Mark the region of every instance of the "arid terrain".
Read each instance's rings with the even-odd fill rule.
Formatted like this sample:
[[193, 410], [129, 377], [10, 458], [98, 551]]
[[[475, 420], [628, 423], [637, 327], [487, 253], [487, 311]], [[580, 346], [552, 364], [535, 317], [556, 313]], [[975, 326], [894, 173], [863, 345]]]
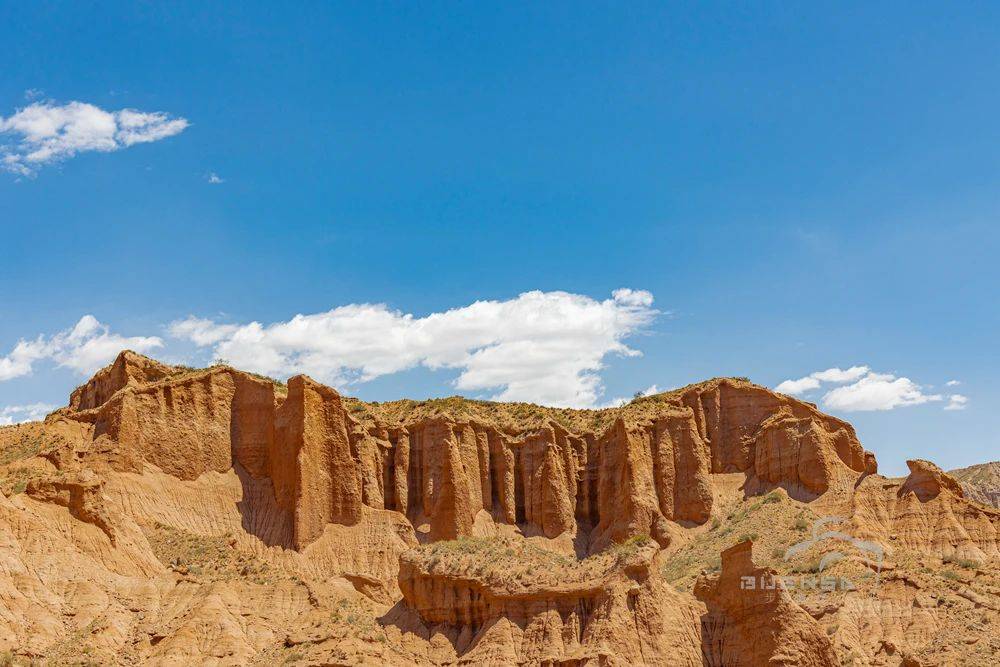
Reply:
[[950, 471], [950, 474], [958, 480], [962, 486], [966, 497], [984, 504], [1000, 508], [1000, 460]]
[[169, 366], [125, 351], [43, 421], [0, 428], [0, 664], [243, 665], [865, 665], [1000, 665], [1000, 510], [985, 503], [996, 499], [997, 464], [949, 475], [929, 461], [910, 460], [907, 478], [885, 478], [848, 424], [808, 404], [737, 378], [714, 379], [605, 410], [571, 410], [460, 399], [363, 403], [299, 375], [284, 384], [225, 366], [197, 369]]

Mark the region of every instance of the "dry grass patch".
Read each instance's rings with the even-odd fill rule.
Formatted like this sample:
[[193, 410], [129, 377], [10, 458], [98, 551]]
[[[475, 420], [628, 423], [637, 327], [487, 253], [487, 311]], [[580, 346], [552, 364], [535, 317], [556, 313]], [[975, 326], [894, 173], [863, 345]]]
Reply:
[[228, 535], [218, 536], [203, 536], [157, 522], [145, 532], [155, 555], [164, 565], [179, 573], [210, 581], [240, 579], [260, 584], [271, 584], [281, 577], [279, 573], [266, 562], [247, 552], [236, 548], [234, 538]]
[[716, 572], [720, 567], [720, 552], [747, 539], [754, 541], [754, 558], [756, 563], [787, 572], [792, 565], [783, 561], [786, 547], [802, 540], [802, 536], [797, 527], [799, 521], [811, 525], [812, 511], [804, 504], [789, 498], [783, 491], [777, 490], [760, 497], [752, 497], [722, 508], [719, 516], [714, 517], [709, 528], [696, 534], [694, 538], [665, 557], [661, 570], [662, 576], [678, 590], [690, 591], [701, 571]]
[[429, 573], [472, 577], [486, 584], [502, 588], [539, 587], [571, 584], [595, 579], [605, 576], [622, 564], [636, 557], [651, 540], [647, 535], [638, 535], [581, 560], [549, 549], [532, 540], [508, 536], [493, 538], [464, 537], [454, 540], [437, 542], [420, 548], [417, 556]]

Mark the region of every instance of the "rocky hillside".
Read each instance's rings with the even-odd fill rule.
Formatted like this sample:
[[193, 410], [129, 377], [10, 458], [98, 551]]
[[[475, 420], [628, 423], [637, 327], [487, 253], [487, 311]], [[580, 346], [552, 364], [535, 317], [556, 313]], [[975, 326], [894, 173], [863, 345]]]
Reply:
[[956, 478], [962, 486], [966, 496], [972, 500], [988, 505], [1000, 508], [1000, 461], [986, 463], [950, 471], [950, 475]]
[[348, 398], [302, 375], [281, 383], [221, 365], [201, 370], [168, 366], [127, 351], [71, 395], [68, 405], [41, 422], [0, 429], [0, 662], [70, 664], [338, 665], [343, 664], [706, 665], [987, 664], [1000, 654], [999, 512], [967, 500], [961, 484], [928, 461], [912, 461], [905, 480], [885, 479], [849, 424], [819, 412], [816, 407], [738, 379], [716, 379], [599, 412], [451, 399], [370, 404]]

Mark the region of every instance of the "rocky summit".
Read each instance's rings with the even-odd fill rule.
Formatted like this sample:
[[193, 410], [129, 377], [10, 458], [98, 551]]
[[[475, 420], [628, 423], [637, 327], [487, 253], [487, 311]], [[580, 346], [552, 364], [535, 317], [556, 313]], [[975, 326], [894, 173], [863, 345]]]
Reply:
[[366, 404], [302, 375], [283, 383], [225, 366], [196, 369], [168, 365], [125, 351], [43, 421], [0, 428], [0, 664], [307, 665], [981, 665], [1000, 664], [1000, 512], [979, 493], [928, 461], [912, 460], [907, 478], [884, 478], [849, 424], [803, 402], [736, 378], [715, 379], [604, 410], [572, 410], [451, 398]]

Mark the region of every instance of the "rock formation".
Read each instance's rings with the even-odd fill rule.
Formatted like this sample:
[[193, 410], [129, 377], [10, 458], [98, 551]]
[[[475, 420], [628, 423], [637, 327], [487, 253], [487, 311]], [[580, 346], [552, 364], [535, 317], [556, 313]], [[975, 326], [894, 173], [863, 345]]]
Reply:
[[853, 495], [853, 535], [889, 546], [890, 551], [912, 550], [949, 559], [959, 559], [985, 563], [1000, 555], [1000, 511], [968, 502], [959, 482], [932, 463], [921, 460], [906, 461], [911, 473], [900, 483], [877, 479], [865, 479]]
[[[973, 622], [968, 616], [941, 618], [930, 595], [893, 587], [897, 621], [862, 609], [851, 592], [816, 608], [796, 602], [780, 584], [749, 595], [738, 586], [743, 576], [775, 581], [777, 569], [804, 566], [781, 561], [778, 545], [800, 540], [805, 518], [838, 512], [849, 534], [884, 546], [898, 577], [952, 564], [959, 578], [921, 584], [934, 591], [981, 567], [956, 594], [954, 607], [994, 615], [1000, 513], [968, 500], [960, 484], [928, 462], [914, 461], [905, 481], [884, 479], [848, 424], [802, 402], [738, 379], [715, 379], [606, 410], [566, 410], [455, 399], [362, 403], [301, 375], [284, 384], [225, 366], [197, 369], [169, 366], [126, 351], [72, 394], [68, 405], [39, 423], [0, 429], [0, 654], [60, 661], [84, 649], [100, 663], [353, 664], [834, 664], [850, 653], [870, 662], [993, 651], [990, 641], [963, 648], [926, 629]], [[754, 564], [733, 528], [764, 506], [775, 508], [761, 538], [770, 545], [769, 568]], [[702, 574], [693, 592], [676, 582], [690, 580], [723, 551], [719, 575]], [[833, 567], [870, 574], [869, 564], [849, 557]]]
[[950, 475], [960, 482], [966, 497], [982, 504], [992, 506], [1000, 509], [1000, 461], [993, 462], [976, 465], [965, 468], [949, 471]]
[[[474, 545], [465, 553], [414, 552], [402, 557], [399, 577], [406, 609], [417, 618], [410, 623], [417, 635], [448, 637], [462, 664], [550, 664], [570, 660], [582, 664], [702, 665], [699, 619], [700, 605], [652, 575], [651, 560], [656, 551], [655, 542], [631, 553], [598, 559], [576, 569], [566, 561], [529, 550], [515, 551], [516, 545], [501, 541], [499, 545], [482, 545], [483, 553]], [[509, 575], [512, 558], [530, 562], [548, 570], [549, 578], [539, 573], [514, 579]], [[489, 563], [482, 563], [484, 553], [488, 555]]]
[[790, 667], [833, 667], [840, 664], [832, 644], [821, 626], [791, 598], [776, 572], [754, 566], [752, 558], [752, 542], [747, 540], [732, 547], [721, 554], [721, 572], [718, 576], [701, 578], [695, 588], [695, 596], [708, 606], [702, 622], [704, 655], [709, 665], [782, 665]]

